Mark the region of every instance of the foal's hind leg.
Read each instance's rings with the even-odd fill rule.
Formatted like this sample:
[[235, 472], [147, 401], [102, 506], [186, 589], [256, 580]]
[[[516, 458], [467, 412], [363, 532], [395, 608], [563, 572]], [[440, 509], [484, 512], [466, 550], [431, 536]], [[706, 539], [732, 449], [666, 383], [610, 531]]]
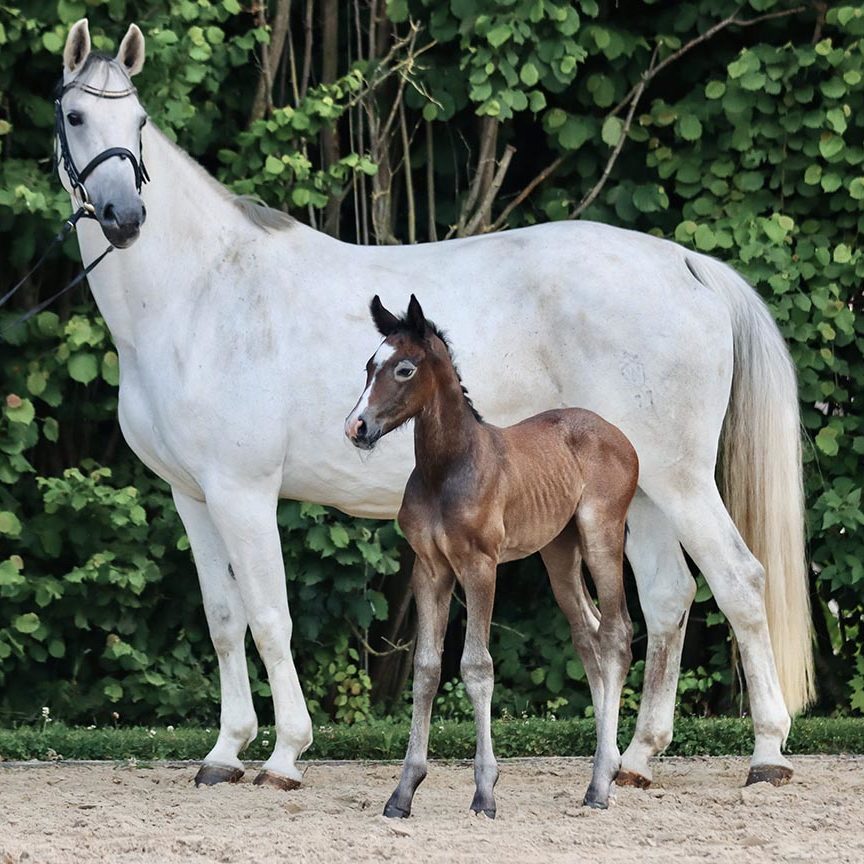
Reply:
[[196, 785], [211, 785], [221, 782], [237, 782], [243, 774], [243, 764], [237, 756], [257, 735], [257, 721], [252, 701], [244, 645], [247, 626], [247, 619], [241, 595], [229, 563], [228, 553], [203, 503], [194, 500], [174, 490], [174, 500], [191, 545], [200, 584], [209, 631], [218, 658], [221, 696], [220, 730], [216, 743], [204, 759], [195, 779]]
[[591, 782], [584, 798], [584, 805], [600, 808], [606, 808], [611, 785], [620, 768], [620, 755], [617, 744], [617, 732], [621, 693], [631, 659], [632, 627], [627, 608], [623, 582], [624, 534], [624, 514], [613, 515], [600, 503], [583, 500], [576, 516], [582, 552], [596, 587], [601, 615], [599, 633], [603, 687], [604, 692], [600, 717], [597, 724], [598, 737]]
[[571, 629], [572, 642], [583, 663], [590, 689], [595, 713], [595, 721], [599, 723], [603, 700], [603, 683], [601, 671], [599, 630], [600, 614], [589, 594], [582, 575], [578, 533], [576, 528], [575, 521], [571, 521], [555, 539], [540, 551], [556, 601], [567, 619]]
[[631, 505], [628, 515], [627, 555], [635, 575], [648, 635], [644, 682], [636, 727], [632, 740], [622, 756], [621, 769], [615, 781], [620, 785], [647, 787], [653, 781], [649, 760], [668, 746], [672, 738], [678, 675], [688, 613], [696, 588], [673, 527], [666, 516], [640, 489]]
[[412, 723], [408, 746], [398, 786], [387, 801], [383, 816], [408, 818], [416, 789], [426, 776], [429, 729], [433, 702], [440, 680], [442, 653], [454, 576], [446, 562], [436, 563], [425, 561], [418, 555], [415, 561], [412, 578], [412, 585], [418, 616], [418, 628], [414, 664]]

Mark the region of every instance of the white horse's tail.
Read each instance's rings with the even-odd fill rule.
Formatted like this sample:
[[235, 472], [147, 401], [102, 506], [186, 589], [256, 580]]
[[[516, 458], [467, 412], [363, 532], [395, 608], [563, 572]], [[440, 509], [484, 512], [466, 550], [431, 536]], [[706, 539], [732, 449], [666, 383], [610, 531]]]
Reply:
[[802, 475], [800, 424], [796, 373], [786, 345], [770, 313], [758, 294], [730, 267], [706, 256], [688, 254], [686, 263], [695, 276], [727, 301], [732, 321], [734, 352], [734, 368], [731, 394], [721, 439], [720, 461], [724, 501], [744, 540], [766, 571], [766, 611], [776, 665], [787, 708], [792, 715], [804, 709], [815, 697], [811, 618], [804, 539], [804, 501]]

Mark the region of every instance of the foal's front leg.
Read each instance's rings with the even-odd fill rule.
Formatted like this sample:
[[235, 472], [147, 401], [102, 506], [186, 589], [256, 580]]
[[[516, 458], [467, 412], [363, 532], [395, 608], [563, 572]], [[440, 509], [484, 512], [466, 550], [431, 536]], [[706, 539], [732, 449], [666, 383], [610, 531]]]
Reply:
[[433, 701], [439, 685], [443, 644], [447, 623], [454, 576], [447, 563], [424, 560], [418, 553], [413, 570], [412, 585], [418, 616], [418, 628], [414, 662], [412, 723], [407, 751], [399, 783], [385, 807], [383, 816], [407, 818], [410, 814], [413, 797], [417, 788], [426, 776], [429, 732]]
[[461, 665], [462, 677], [474, 708], [477, 739], [474, 764], [476, 790], [471, 806], [472, 811], [494, 818], [497, 813], [493, 790], [499, 775], [498, 765], [494, 756], [491, 733], [491, 705], [494, 683], [493, 663], [488, 648], [489, 635], [494, 601], [497, 560], [484, 557], [471, 562], [462, 572], [461, 579], [466, 595], [467, 625]]

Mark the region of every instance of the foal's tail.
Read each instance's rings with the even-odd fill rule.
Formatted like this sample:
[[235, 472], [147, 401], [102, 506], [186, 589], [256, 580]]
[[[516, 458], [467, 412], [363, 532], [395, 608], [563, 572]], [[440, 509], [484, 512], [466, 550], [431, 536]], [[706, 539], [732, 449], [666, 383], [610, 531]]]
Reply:
[[795, 369], [785, 343], [767, 307], [755, 291], [733, 269], [709, 257], [688, 255], [686, 262], [692, 273], [727, 302], [732, 320], [734, 355], [732, 390], [721, 438], [720, 464], [722, 473], [721, 489], [726, 506], [749, 548], [763, 565], [766, 573], [766, 612], [778, 674], [787, 708], [792, 715], [804, 709], [815, 697], [811, 618], [804, 538], [804, 504], [799, 410]]

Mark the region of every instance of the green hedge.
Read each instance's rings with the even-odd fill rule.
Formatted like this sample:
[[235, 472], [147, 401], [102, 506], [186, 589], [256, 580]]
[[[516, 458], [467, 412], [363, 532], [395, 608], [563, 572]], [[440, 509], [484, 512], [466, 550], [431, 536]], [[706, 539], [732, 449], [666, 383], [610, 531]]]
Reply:
[[[45, 730], [28, 727], [0, 730], [0, 761], [73, 759], [106, 760], [200, 760], [216, 742], [216, 730], [182, 727], [84, 729], [51, 723]], [[596, 740], [594, 722], [588, 719], [546, 720], [534, 718], [498, 720], [492, 723], [496, 754], [501, 758], [536, 756], [592, 756]], [[305, 759], [388, 760], [403, 759], [410, 729], [406, 723], [372, 722], [363, 724], [316, 727], [314, 743]], [[730, 718], [699, 719], [678, 718], [674, 740], [666, 755], [687, 756], [749, 755], [753, 745], [752, 726], [748, 719]], [[853, 718], [806, 718], [795, 721], [788, 742], [788, 754], [819, 754], [864, 753], [864, 720]], [[429, 756], [440, 759], [466, 759], [474, 756], [474, 725], [467, 722], [441, 721], [432, 725]], [[249, 760], [266, 760], [274, 737], [272, 729], [264, 729], [242, 757]], [[620, 740], [623, 748], [633, 731], [633, 720], [621, 723]]]

